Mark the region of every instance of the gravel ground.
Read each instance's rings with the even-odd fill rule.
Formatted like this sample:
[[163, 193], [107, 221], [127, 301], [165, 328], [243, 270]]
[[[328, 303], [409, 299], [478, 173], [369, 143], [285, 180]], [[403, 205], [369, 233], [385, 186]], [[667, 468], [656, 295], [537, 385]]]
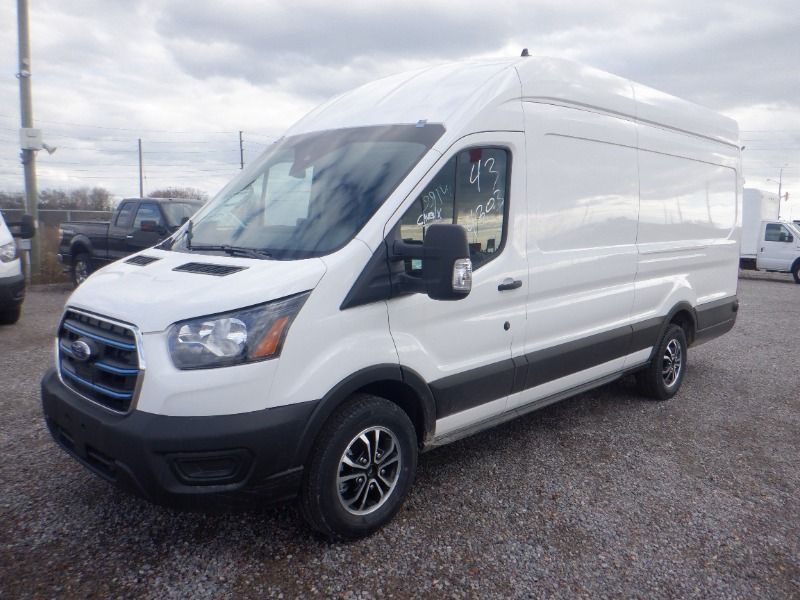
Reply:
[[38, 393], [39, 378], [52, 360], [52, 334], [68, 292], [62, 286], [38, 287], [30, 292], [21, 323], [0, 329], [0, 543], [0, 598], [140, 597], [144, 598], [321, 597], [361, 598], [460, 597], [800, 598], [800, 288], [785, 276], [744, 273], [740, 283], [741, 317], [731, 334], [690, 351], [690, 368], [681, 393], [671, 401], [657, 404], [637, 397], [630, 377], [422, 456], [417, 480], [404, 509], [388, 527], [367, 540], [338, 546], [321, 541], [306, 531], [292, 505], [211, 512], [179, 512], [158, 507], [120, 492], [86, 471], [55, 446], [42, 424]]

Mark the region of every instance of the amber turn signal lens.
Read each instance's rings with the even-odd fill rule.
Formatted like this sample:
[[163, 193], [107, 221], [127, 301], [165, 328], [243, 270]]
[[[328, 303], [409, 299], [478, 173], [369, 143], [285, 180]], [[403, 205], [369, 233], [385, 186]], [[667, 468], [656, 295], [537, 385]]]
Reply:
[[252, 358], [263, 358], [268, 357], [276, 353], [282, 338], [284, 332], [289, 322], [289, 316], [284, 316], [275, 320], [275, 321], [254, 349], [250, 356]]

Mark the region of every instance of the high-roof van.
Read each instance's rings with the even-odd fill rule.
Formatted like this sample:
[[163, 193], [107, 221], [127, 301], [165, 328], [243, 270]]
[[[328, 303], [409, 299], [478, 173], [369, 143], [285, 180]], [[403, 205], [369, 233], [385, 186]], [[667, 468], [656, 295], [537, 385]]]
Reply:
[[69, 298], [57, 331], [55, 366], [42, 379], [42, 399], [47, 424], [57, 444], [98, 476], [161, 503], [248, 491], [272, 500], [297, 497], [310, 527], [332, 538], [356, 538], [380, 528], [398, 511], [413, 481], [419, 453], [634, 372], [643, 393], [660, 401], [676, 395], [687, 372], [689, 348], [731, 330], [736, 318], [741, 176], [738, 128], [732, 119], [625, 79], [565, 60], [528, 57], [449, 64], [385, 78], [334, 98], [302, 119], [168, 240], [93, 273]]
[[25, 278], [17, 244], [14, 239], [14, 235], [23, 239], [29, 239], [34, 236], [35, 226], [31, 215], [23, 215], [21, 221], [6, 223], [0, 212], [0, 325], [13, 325], [19, 320], [25, 295]]

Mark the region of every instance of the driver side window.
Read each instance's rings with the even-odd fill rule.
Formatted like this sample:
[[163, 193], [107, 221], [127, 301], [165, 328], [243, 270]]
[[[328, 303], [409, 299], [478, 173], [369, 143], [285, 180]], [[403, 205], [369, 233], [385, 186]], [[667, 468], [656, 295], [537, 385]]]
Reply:
[[133, 230], [139, 230], [143, 221], [154, 221], [158, 227], [163, 226], [163, 220], [161, 216], [161, 213], [157, 205], [152, 203], [142, 203], [139, 208], [136, 214], [133, 225]]
[[[433, 224], [460, 224], [466, 229], [474, 270], [487, 262], [502, 249], [505, 233], [504, 229], [507, 182], [508, 151], [500, 148], [469, 148], [452, 157], [430, 182], [409, 208], [400, 220], [400, 232], [402, 240], [422, 242], [427, 227]], [[418, 261], [409, 261], [407, 268], [411, 271], [417, 271], [422, 264]]]
[[787, 228], [779, 224], [770, 223], [766, 225], [765, 237], [765, 241], [782, 242], [789, 242], [793, 241], [793, 237]]

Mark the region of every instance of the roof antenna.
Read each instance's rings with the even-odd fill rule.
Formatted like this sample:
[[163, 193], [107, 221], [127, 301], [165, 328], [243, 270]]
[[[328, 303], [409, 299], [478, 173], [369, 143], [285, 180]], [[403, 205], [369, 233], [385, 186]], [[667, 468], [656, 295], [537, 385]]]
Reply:
[[523, 48], [523, 49], [520, 56], [523, 57], [527, 57], [531, 56], [529, 54], [528, 48]]

